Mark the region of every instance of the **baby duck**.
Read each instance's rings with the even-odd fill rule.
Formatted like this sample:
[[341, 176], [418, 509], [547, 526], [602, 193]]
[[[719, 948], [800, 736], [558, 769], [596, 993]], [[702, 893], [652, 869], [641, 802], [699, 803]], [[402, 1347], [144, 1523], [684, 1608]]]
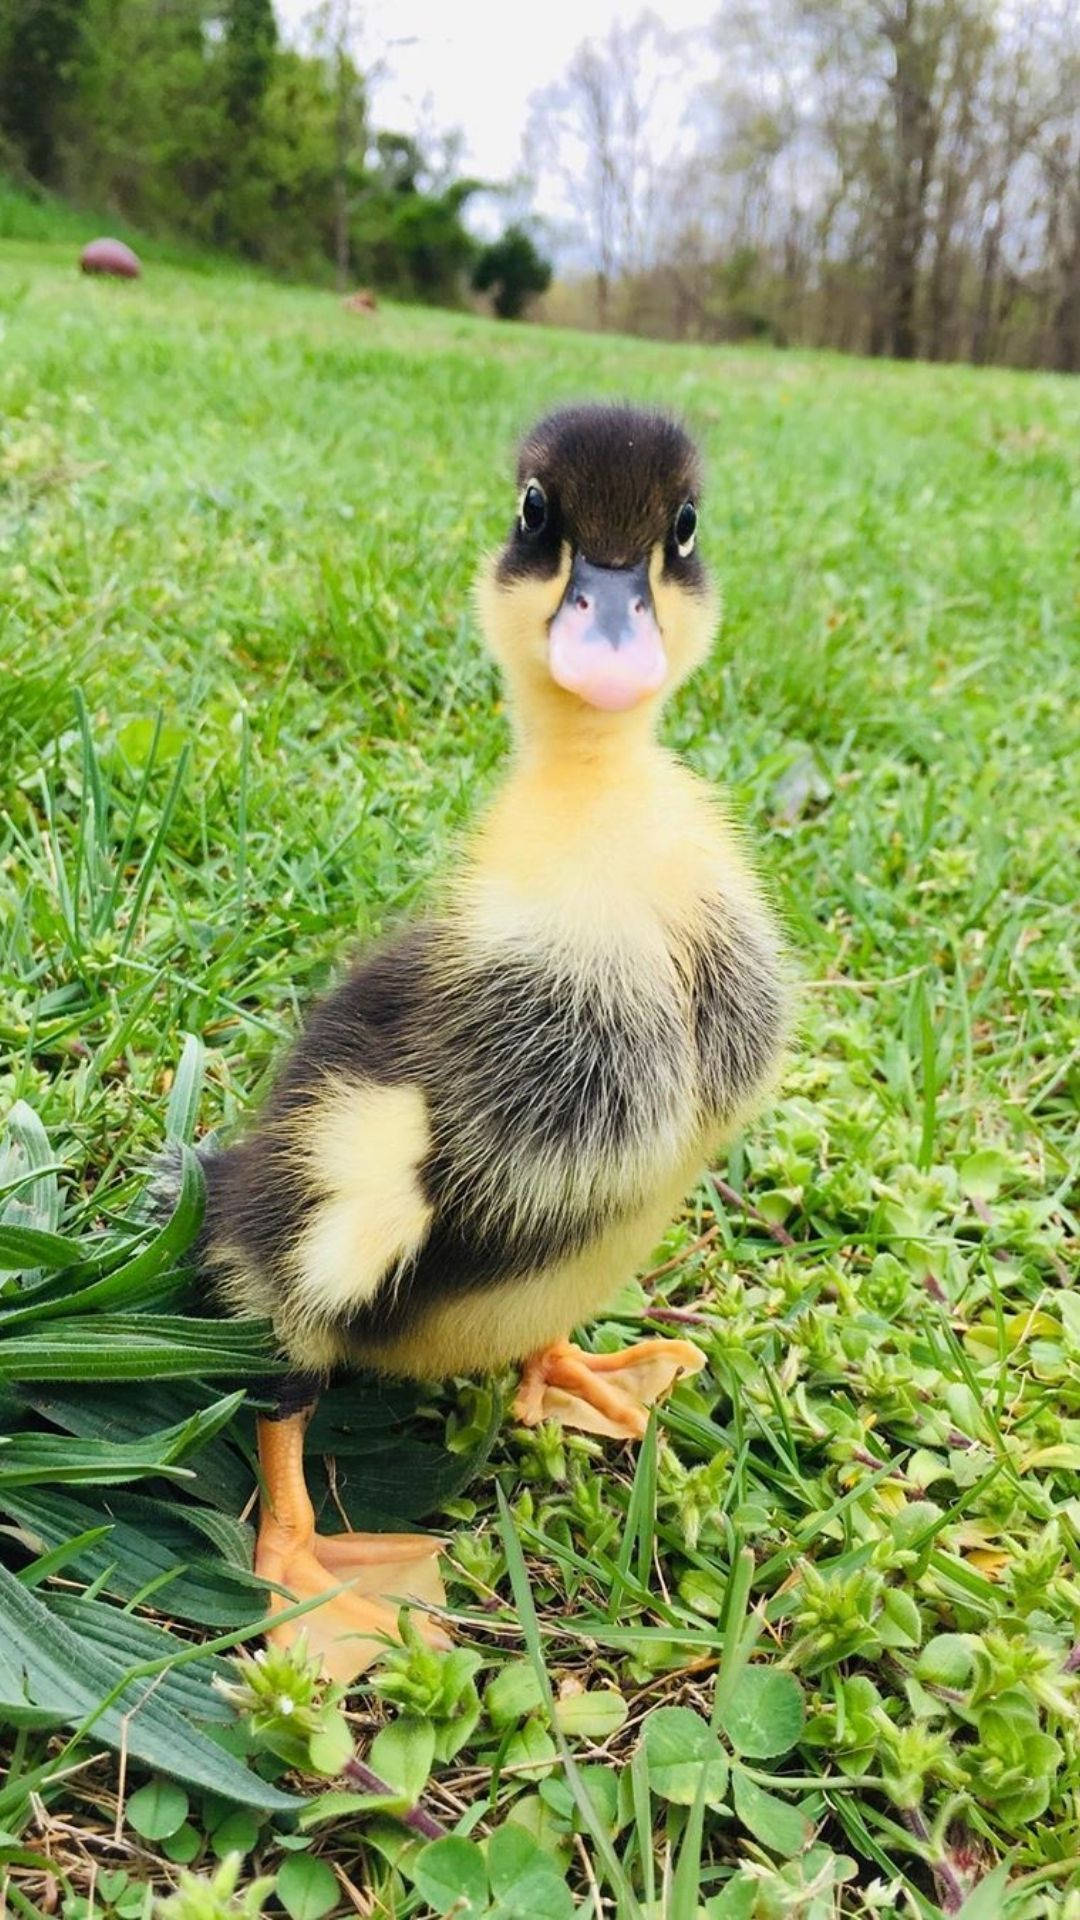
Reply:
[[760, 1100], [778, 1065], [785, 1023], [784, 967], [778, 930], [714, 795], [654, 738], [661, 704], [708, 652], [716, 611], [696, 544], [701, 483], [693, 442], [663, 414], [600, 405], [564, 409], [540, 421], [520, 447], [516, 516], [505, 544], [478, 581], [479, 619], [505, 682], [516, 741], [507, 776], [436, 909], [367, 952], [314, 1012], [283, 1065], [265, 1109], [246, 1139], [206, 1159], [207, 1209], [199, 1253], [208, 1283], [227, 1310], [270, 1317], [290, 1366], [273, 1413], [258, 1423], [263, 1498], [255, 1569], [297, 1598], [330, 1597], [279, 1635], [304, 1632], [333, 1678], [351, 1680], [396, 1632], [395, 1597], [439, 1603], [438, 1542], [422, 1536], [317, 1535], [303, 1472], [303, 1431], [322, 1382], [341, 1365], [426, 1380], [523, 1364], [516, 1416], [529, 1424], [554, 1417], [607, 1436], [639, 1438], [650, 1403], [703, 1363], [699, 1349], [676, 1339], [650, 1339], [617, 1354], [592, 1355], [569, 1342], [570, 1330], [598, 1311], [647, 1257], [716, 1146]]

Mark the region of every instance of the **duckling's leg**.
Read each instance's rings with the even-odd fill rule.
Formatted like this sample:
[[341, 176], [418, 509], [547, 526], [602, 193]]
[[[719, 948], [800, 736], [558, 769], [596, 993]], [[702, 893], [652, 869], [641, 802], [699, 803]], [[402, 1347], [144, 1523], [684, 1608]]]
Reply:
[[[397, 1611], [403, 1599], [442, 1606], [445, 1596], [437, 1562], [442, 1542], [417, 1535], [344, 1533], [325, 1537], [317, 1534], [303, 1470], [304, 1435], [313, 1407], [258, 1421], [257, 1431], [263, 1491], [254, 1570], [301, 1601], [329, 1593], [324, 1604], [270, 1632], [269, 1639], [288, 1646], [303, 1636], [311, 1650], [320, 1656], [325, 1677], [347, 1685], [376, 1660], [386, 1638], [398, 1640]], [[433, 1646], [450, 1644], [442, 1629], [421, 1612], [417, 1624]], [[269, 1603], [271, 1612], [279, 1612], [290, 1603], [275, 1593]]]
[[568, 1341], [557, 1342], [526, 1362], [514, 1407], [515, 1416], [527, 1426], [551, 1419], [586, 1432], [621, 1439], [640, 1439], [647, 1429], [647, 1409], [669, 1392], [679, 1378], [697, 1373], [706, 1363], [700, 1349], [685, 1340], [650, 1339], [615, 1353], [590, 1354]]

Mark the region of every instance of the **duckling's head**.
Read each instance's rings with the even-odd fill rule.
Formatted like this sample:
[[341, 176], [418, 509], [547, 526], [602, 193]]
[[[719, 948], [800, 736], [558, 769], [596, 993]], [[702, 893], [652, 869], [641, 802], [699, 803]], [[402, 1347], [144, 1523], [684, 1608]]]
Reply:
[[501, 665], [521, 721], [568, 727], [588, 715], [606, 730], [619, 727], [621, 717], [654, 710], [706, 655], [714, 626], [715, 604], [697, 548], [701, 477], [698, 453], [682, 427], [663, 414], [619, 406], [595, 405], [564, 409], [541, 420], [523, 441], [518, 460], [517, 516], [505, 545], [480, 576], [479, 603], [487, 640]]

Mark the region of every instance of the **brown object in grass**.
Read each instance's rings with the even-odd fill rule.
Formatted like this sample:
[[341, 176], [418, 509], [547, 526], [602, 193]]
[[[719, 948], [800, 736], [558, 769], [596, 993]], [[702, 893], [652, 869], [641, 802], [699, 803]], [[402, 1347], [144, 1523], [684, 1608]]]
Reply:
[[378, 303], [375, 295], [370, 289], [359, 289], [343, 299], [342, 305], [346, 311], [356, 313], [368, 313], [376, 311]]
[[141, 274], [141, 264], [137, 255], [124, 243], [113, 238], [102, 237], [89, 242], [80, 255], [80, 265], [83, 273], [100, 274], [129, 279], [138, 278]]

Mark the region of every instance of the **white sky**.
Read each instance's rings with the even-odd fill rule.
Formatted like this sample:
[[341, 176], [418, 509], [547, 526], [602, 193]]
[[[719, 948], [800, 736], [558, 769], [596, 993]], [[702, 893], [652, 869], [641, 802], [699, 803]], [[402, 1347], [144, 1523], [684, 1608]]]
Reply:
[[[378, 125], [409, 130], [421, 125], [437, 133], [459, 128], [465, 137], [464, 168], [491, 180], [505, 180], [517, 171], [530, 94], [562, 77], [577, 46], [585, 39], [603, 37], [616, 19], [629, 24], [645, 9], [646, 0], [631, 4], [618, 0], [370, 0], [366, 8], [357, 0], [356, 14], [362, 20], [361, 59], [381, 55], [388, 70], [375, 93], [373, 117]], [[660, 0], [655, 9], [670, 30], [704, 25], [716, 11], [716, 0]], [[311, 0], [276, 0], [278, 17], [286, 36], [295, 33], [311, 10]]]

